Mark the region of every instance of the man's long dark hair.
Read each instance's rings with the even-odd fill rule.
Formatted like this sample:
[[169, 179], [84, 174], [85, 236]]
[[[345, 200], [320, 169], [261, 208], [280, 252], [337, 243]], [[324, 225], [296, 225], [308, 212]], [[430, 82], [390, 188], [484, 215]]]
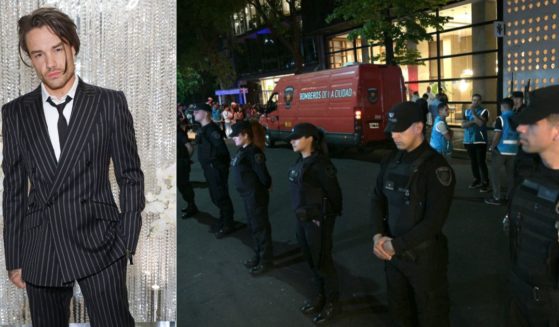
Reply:
[[46, 26], [65, 43], [69, 45], [75, 49], [76, 55], [79, 53], [80, 45], [80, 40], [77, 31], [77, 26], [70, 17], [56, 8], [46, 7], [34, 10], [31, 14], [21, 17], [18, 22], [19, 48], [19, 52], [20, 58], [25, 65], [29, 66], [22, 57], [21, 49], [30, 56], [29, 50], [26, 43], [26, 37], [28, 32], [35, 28], [39, 28]]

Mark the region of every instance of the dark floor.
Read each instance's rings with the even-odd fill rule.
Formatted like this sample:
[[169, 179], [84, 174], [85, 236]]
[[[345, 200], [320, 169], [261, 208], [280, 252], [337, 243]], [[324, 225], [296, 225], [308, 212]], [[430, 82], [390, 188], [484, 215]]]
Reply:
[[[246, 228], [222, 240], [216, 240], [209, 230], [218, 212], [211, 203], [199, 163], [193, 165], [191, 180], [195, 181], [196, 202], [202, 213], [194, 218], [178, 221], [178, 326], [268, 326], [312, 326], [310, 319], [297, 310], [311, 290], [309, 269], [298, 253], [295, 236], [295, 219], [290, 209], [290, 199], [287, 187], [287, 169], [297, 156], [287, 147], [267, 149], [268, 166], [273, 179], [270, 213], [277, 269], [264, 276], [255, 278], [249, 275], [241, 262], [251, 256], [250, 237]], [[453, 159], [452, 164], [457, 174], [457, 187], [449, 218], [444, 230], [449, 240], [450, 259], [449, 272], [452, 326], [501, 326], [502, 311], [506, 296], [506, 273], [508, 261], [507, 241], [501, 227], [505, 207], [490, 206], [483, 203], [484, 194], [466, 188], [471, 181], [468, 160]], [[336, 222], [334, 241], [334, 259], [337, 264], [342, 290], [343, 313], [330, 326], [392, 326], [386, 303], [386, 289], [382, 262], [372, 254], [371, 225], [368, 216], [368, 194], [378, 171], [379, 151], [369, 152], [350, 151], [333, 159], [344, 195], [344, 213]], [[236, 219], [245, 222], [245, 216], [234, 188], [230, 185], [231, 194], [236, 210]], [[178, 209], [184, 207], [184, 202], [180, 199]]]

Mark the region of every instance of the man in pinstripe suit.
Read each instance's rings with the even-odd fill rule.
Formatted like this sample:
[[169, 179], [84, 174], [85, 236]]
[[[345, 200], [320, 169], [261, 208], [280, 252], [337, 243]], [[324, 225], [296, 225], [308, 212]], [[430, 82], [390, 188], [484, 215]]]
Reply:
[[[68, 326], [70, 303], [73, 283], [77, 281], [82, 291], [92, 326], [134, 326], [134, 321], [129, 311], [125, 276], [128, 258], [131, 264], [141, 226], [141, 212], [144, 207], [143, 175], [137, 150], [132, 119], [123, 93], [86, 84], [76, 76], [74, 61], [80, 45], [74, 22], [65, 14], [53, 8], [40, 8], [19, 20], [18, 25], [20, 48], [28, 57], [42, 83], [37, 89], [14, 100], [2, 107], [4, 191], [3, 199], [5, 254], [9, 278], [17, 287], [26, 288], [30, 305], [33, 326]], [[113, 198], [109, 180], [109, 162], [112, 158], [120, 191], [120, 213]]]

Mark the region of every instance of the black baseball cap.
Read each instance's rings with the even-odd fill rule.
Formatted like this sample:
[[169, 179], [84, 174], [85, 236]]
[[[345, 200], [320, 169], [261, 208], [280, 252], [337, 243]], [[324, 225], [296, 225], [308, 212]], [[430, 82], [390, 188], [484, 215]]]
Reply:
[[402, 132], [408, 129], [413, 123], [418, 122], [424, 122], [424, 115], [422, 110], [419, 104], [410, 101], [406, 101], [396, 105], [391, 108], [387, 115], [388, 123], [384, 131], [387, 133], [396, 132]]
[[190, 110], [197, 111], [205, 111], [211, 113], [212, 111], [212, 110], [211, 106], [205, 103], [200, 103], [196, 104], [193, 104], [191, 108], [193, 108]]
[[316, 139], [318, 136], [319, 132], [317, 127], [312, 124], [308, 123], [302, 123], [295, 125], [291, 132], [287, 138], [289, 140], [300, 139], [298, 138], [304, 137], [308, 137], [312, 136]]
[[230, 139], [232, 137], [238, 136], [241, 132], [241, 131], [250, 129], [251, 127], [251, 125], [249, 121], [239, 121], [231, 126], [232, 131], [229, 135]]
[[520, 91], [516, 91], [512, 92], [512, 97], [521, 98], [525, 97], [524, 96], [524, 93]]
[[525, 109], [511, 118], [518, 124], [528, 125], [533, 124], [540, 120], [545, 118], [552, 114], [559, 114], [559, 85], [554, 85], [535, 90], [529, 93], [529, 103]]

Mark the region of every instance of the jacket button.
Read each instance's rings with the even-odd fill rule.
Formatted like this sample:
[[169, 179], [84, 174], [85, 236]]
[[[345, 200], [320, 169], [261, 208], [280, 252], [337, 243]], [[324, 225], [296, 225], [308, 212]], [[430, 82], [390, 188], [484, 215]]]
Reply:
[[87, 199], [81, 199], [80, 201], [82, 205], [87, 203]]
[[52, 201], [48, 201], [46, 204], [47, 207], [51, 207], [53, 204], [53, 202]]

